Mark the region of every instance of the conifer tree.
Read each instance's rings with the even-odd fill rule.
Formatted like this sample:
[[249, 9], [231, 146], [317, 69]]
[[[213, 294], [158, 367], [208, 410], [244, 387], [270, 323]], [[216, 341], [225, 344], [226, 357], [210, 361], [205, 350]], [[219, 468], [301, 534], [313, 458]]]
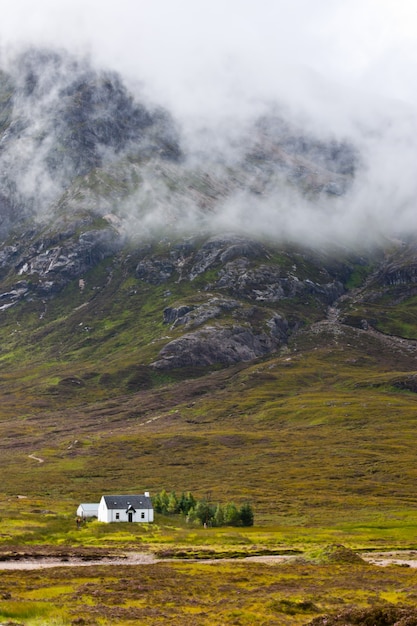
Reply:
[[170, 514], [175, 514], [179, 512], [179, 504], [175, 492], [171, 492], [169, 495], [167, 507], [167, 513]]
[[218, 503], [214, 514], [213, 522], [216, 527], [223, 526], [224, 524], [224, 514], [223, 507], [219, 504]]
[[211, 522], [214, 513], [208, 502], [204, 501], [198, 501], [195, 510], [196, 516], [202, 524], [207, 524], [207, 525]]
[[227, 503], [224, 509], [224, 521], [225, 525], [238, 526], [240, 523], [240, 515], [238, 509], [234, 503]]
[[165, 515], [168, 513], [169, 497], [165, 489], [164, 489], [160, 492], [159, 496], [160, 508], [160, 512]]
[[243, 527], [244, 526], [253, 526], [254, 522], [254, 515], [253, 510], [250, 504], [246, 503], [241, 506], [240, 511], [240, 519]]

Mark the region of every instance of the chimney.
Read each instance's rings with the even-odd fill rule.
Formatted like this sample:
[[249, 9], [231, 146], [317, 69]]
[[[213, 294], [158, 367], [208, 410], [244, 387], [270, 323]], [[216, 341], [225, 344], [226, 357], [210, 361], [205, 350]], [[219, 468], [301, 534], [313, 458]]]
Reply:
[[150, 493], [147, 491], [145, 491], [144, 494], [145, 497], [150, 497]]

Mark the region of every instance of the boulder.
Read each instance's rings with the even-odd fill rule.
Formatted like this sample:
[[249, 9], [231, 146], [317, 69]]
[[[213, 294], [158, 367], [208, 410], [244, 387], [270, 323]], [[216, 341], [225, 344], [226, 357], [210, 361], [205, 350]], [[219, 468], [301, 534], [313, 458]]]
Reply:
[[277, 350], [280, 344], [279, 340], [264, 333], [255, 334], [252, 329], [239, 326], [229, 328], [215, 327], [206, 327], [201, 330], [185, 334], [181, 337], [170, 342], [160, 351], [158, 360], [151, 364], [155, 369], [164, 370], [190, 366], [203, 367], [219, 364], [224, 365], [229, 365], [245, 361], [249, 361]]

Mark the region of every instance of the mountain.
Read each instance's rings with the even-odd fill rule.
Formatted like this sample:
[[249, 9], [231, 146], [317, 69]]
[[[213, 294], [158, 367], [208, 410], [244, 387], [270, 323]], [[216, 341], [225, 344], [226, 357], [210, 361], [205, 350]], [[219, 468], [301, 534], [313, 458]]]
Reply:
[[[416, 240], [411, 235], [381, 238], [372, 245], [298, 239], [276, 234], [282, 216], [280, 203], [300, 200], [325, 206], [327, 211], [350, 191], [363, 164], [359, 149], [344, 139], [322, 139], [286, 120], [276, 106], [251, 121], [228, 151], [209, 153], [202, 142], [200, 153], [190, 155], [179, 125], [166, 110], [132, 96], [120, 77], [62, 52], [29, 48], [0, 73], [0, 370], [2, 462], [10, 475], [3, 488], [8, 495], [25, 490], [40, 494], [43, 482], [32, 485], [32, 470], [21, 461], [37, 448], [51, 462], [42, 477], [51, 493], [80, 497], [87, 489], [98, 493], [118, 475], [120, 488], [135, 485], [134, 470], [128, 463], [140, 448], [142, 478], [147, 487], [204, 490], [216, 488], [239, 499], [256, 490], [261, 477], [265, 485], [253, 496], [264, 517], [273, 516], [271, 498], [279, 483], [284, 499], [297, 487], [297, 504], [303, 508], [312, 485], [320, 502], [319, 457], [295, 462], [316, 424], [325, 424], [326, 442], [319, 438], [320, 446], [336, 446], [341, 424], [355, 433], [343, 454], [350, 456], [349, 466], [369, 463], [370, 440], [391, 432], [385, 404], [406, 403], [399, 419], [408, 419], [415, 405], [417, 260]], [[389, 484], [396, 482], [390, 446], [373, 459]], [[361, 490], [352, 492], [347, 465], [338, 470], [351, 507], [361, 507]], [[272, 233], [256, 228], [258, 204], [268, 207]], [[376, 502], [381, 496], [378, 485], [370, 486], [366, 472], [356, 479]], [[391, 507], [407, 495], [412, 476], [405, 471], [404, 486], [388, 500]], [[108, 461], [86, 481], [86, 466], [104, 453]], [[213, 467], [201, 475], [192, 469], [199, 461], [207, 468], [208, 458]], [[359, 420], [368, 438], [358, 444], [356, 426]], [[246, 207], [239, 221], [231, 220], [235, 205]], [[284, 463], [279, 441], [280, 432], [290, 457]], [[334, 458], [324, 472], [324, 482], [334, 470]], [[331, 490], [328, 498], [333, 506], [341, 495]], [[78, 486], [63, 477], [84, 477]], [[332, 423], [333, 406], [343, 406], [343, 415], [338, 411]]]

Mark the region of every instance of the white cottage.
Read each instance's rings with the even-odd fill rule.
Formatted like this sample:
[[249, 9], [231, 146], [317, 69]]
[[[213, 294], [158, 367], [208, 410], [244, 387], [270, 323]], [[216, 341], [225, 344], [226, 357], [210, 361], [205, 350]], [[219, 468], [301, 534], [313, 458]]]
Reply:
[[154, 521], [154, 514], [152, 502], [148, 491], [141, 495], [125, 495], [121, 496], [117, 495], [113, 496], [109, 495], [102, 496], [98, 508], [98, 520], [102, 522], [143, 522], [148, 523]]
[[99, 503], [82, 503], [78, 506], [77, 511], [77, 517], [85, 519], [85, 518], [98, 517], [98, 513]]

